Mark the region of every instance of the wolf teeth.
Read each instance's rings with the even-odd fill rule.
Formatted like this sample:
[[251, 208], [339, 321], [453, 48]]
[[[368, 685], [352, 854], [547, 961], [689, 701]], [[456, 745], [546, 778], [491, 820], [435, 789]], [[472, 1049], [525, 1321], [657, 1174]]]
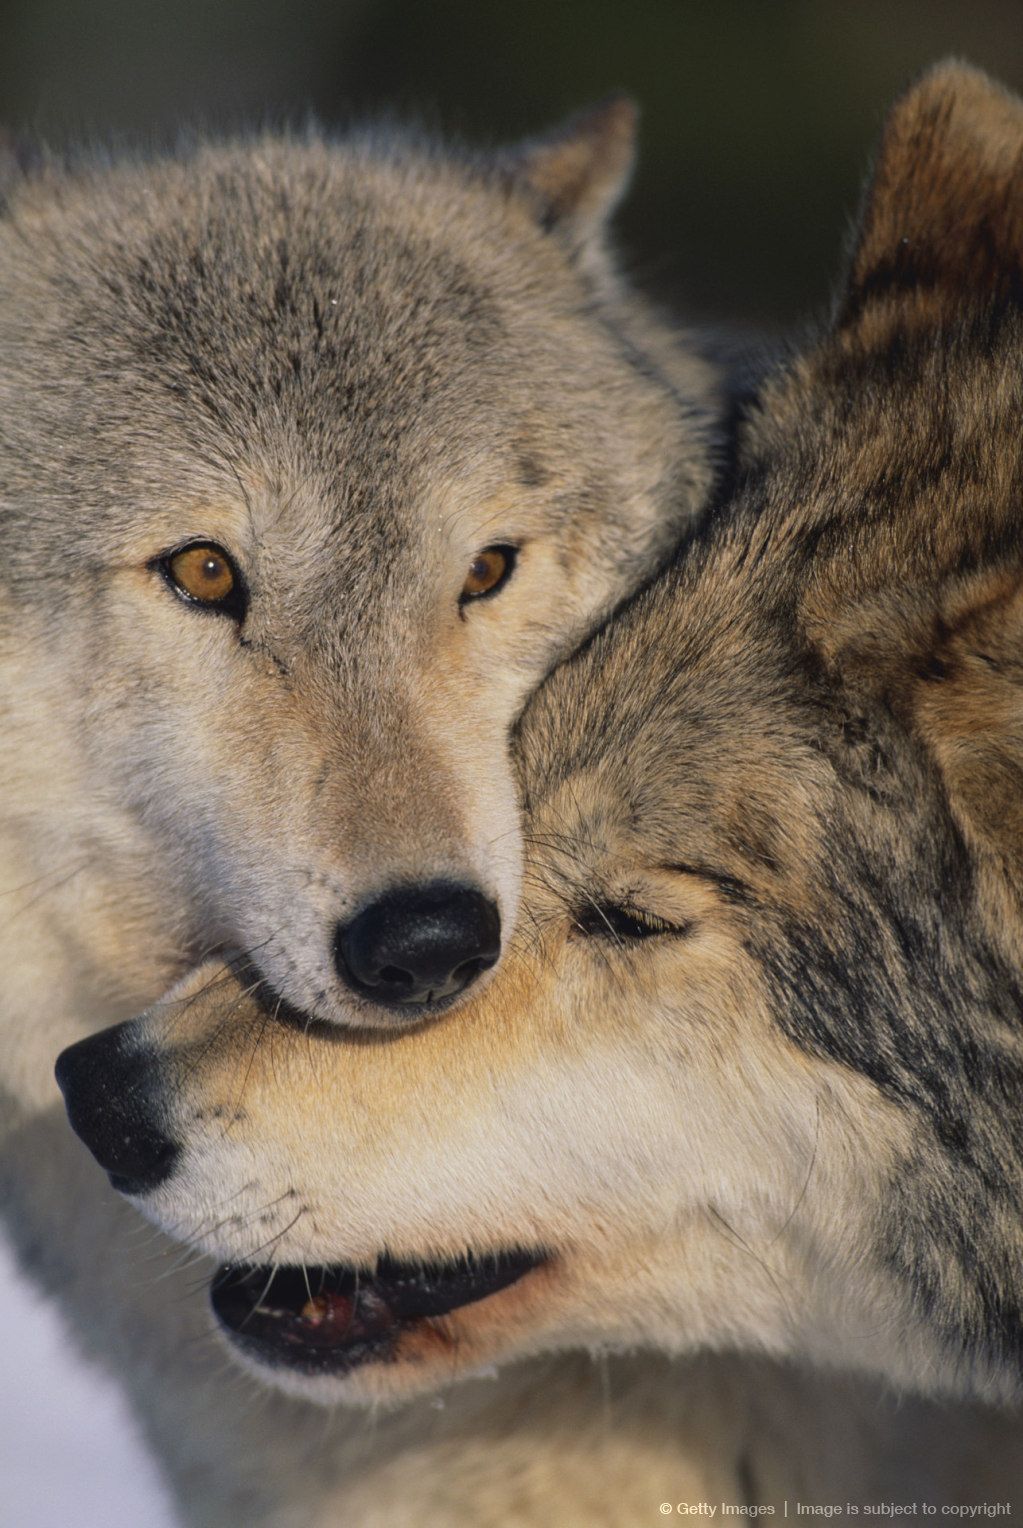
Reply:
[[343, 1322], [346, 1327], [350, 1325], [355, 1312], [355, 1302], [345, 1295], [320, 1294], [308, 1300], [299, 1313], [301, 1319], [314, 1327], [325, 1325], [339, 1325]]

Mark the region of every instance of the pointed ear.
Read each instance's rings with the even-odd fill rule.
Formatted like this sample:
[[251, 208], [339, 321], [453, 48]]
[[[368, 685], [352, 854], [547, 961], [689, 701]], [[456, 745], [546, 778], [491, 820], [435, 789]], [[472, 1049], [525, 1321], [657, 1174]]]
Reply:
[[553, 133], [526, 143], [506, 157], [503, 167], [514, 186], [533, 201], [543, 227], [562, 233], [574, 247], [580, 247], [600, 231], [626, 189], [635, 158], [638, 112], [634, 103], [626, 96], [616, 96], [573, 118]]
[[995, 300], [1023, 303], [1023, 102], [974, 69], [950, 60], [933, 68], [895, 104], [888, 117], [870, 186], [838, 326], [854, 322], [866, 307], [886, 300], [933, 315], [936, 309]]

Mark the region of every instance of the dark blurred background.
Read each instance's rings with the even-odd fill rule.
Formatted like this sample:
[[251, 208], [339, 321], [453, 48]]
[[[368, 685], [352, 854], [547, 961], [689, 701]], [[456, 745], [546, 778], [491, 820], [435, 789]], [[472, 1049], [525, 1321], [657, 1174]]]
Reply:
[[328, 122], [385, 107], [414, 112], [476, 141], [501, 141], [536, 130], [615, 88], [626, 87], [640, 102], [644, 113], [640, 170], [619, 226], [632, 269], [690, 316], [777, 328], [825, 301], [877, 130], [887, 102], [923, 65], [951, 52], [966, 56], [1017, 89], [1023, 86], [1023, 4], [1015, 0], [616, 0], [0, 0], [0, 124], [58, 139], [113, 135], [159, 141], [181, 123], [198, 119], [210, 125], [301, 118], [310, 110]]

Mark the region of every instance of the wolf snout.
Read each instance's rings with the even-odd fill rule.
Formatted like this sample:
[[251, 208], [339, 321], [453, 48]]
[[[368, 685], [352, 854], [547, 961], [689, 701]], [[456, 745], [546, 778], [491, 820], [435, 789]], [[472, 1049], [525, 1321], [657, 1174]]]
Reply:
[[496, 962], [500, 953], [500, 918], [497, 905], [474, 886], [447, 882], [436, 882], [394, 889], [361, 910], [354, 918], [338, 929], [335, 948], [338, 971], [348, 986], [361, 996], [381, 1005], [419, 1009], [459, 994]]
[[146, 1193], [164, 1181], [172, 1171], [180, 1150], [161, 1129], [160, 1077], [153, 1055], [133, 1040], [131, 1023], [116, 1026], [70, 1046], [58, 1058], [55, 1071], [72, 1128], [107, 1173], [114, 1188], [131, 1195]]

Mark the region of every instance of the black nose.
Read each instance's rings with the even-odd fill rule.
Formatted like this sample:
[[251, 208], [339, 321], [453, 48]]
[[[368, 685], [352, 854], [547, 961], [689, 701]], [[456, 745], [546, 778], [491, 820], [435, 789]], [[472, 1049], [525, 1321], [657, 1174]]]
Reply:
[[394, 890], [368, 906], [338, 931], [336, 946], [337, 966], [342, 977], [356, 993], [385, 1005], [426, 1005], [461, 992], [496, 961], [500, 952], [500, 918], [496, 905], [475, 888], [454, 883], [438, 882]]
[[127, 1194], [144, 1194], [169, 1177], [179, 1150], [160, 1128], [160, 1078], [153, 1054], [140, 1047], [131, 1033], [133, 1025], [122, 1024], [72, 1045], [59, 1056], [55, 1069], [72, 1128], [107, 1172], [114, 1187]]

